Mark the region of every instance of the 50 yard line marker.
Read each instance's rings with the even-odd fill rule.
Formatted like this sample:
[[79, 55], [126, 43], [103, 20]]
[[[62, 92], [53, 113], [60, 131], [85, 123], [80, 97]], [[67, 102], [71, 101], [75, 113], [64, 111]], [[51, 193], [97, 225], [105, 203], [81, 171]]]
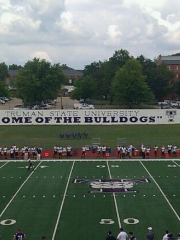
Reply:
[[[11, 203], [22, 188], [24, 185], [29, 179], [34, 172], [35, 171], [33, 171], [22, 184], [16, 192], [11, 199], [2, 212], [1, 211], [0, 217], [2, 217], [2, 216]], [[41, 162], [36, 166], [35, 170], [38, 168], [41, 163]]]
[[169, 205], [171, 209], [174, 213], [179, 221], [180, 221], [180, 217], [179, 216], [173, 207], [168, 199], [165, 195], [164, 193], [156, 181], [151, 174], [147, 169], [142, 162], [141, 160], [140, 162], [141, 164], [146, 171], [152, 179], [162, 194]]
[[[121, 223], [119, 215], [119, 210], [118, 210], [116, 198], [115, 193], [113, 193], [113, 195], [115, 206], [117, 216], [119, 227], [121, 227]], [[112, 178], [110, 171], [109, 164], [107, 160], [107, 166], [110, 178], [111, 180]]]
[[62, 210], [64, 203], [68, 187], [72, 173], [74, 166], [75, 162], [74, 160], [69, 174], [69, 175], [68, 179], [64, 193], [64, 194], [61, 205], [60, 206], [58, 217], [56, 223], [53, 234], [52, 239], [53, 240], [54, 240], [56, 233], [59, 222], [61, 215]]

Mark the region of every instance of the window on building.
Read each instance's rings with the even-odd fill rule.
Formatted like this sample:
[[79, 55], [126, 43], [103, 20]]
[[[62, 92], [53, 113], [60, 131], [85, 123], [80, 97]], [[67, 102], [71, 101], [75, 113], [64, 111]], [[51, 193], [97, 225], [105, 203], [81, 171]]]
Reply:
[[170, 66], [169, 65], [167, 66], [168, 70], [170, 70]]
[[69, 79], [69, 84], [72, 84], [72, 79]]
[[176, 74], [176, 78], [178, 79], [179, 78], [179, 74]]
[[178, 68], [180, 67], [176, 66], [176, 70], [180, 70]]

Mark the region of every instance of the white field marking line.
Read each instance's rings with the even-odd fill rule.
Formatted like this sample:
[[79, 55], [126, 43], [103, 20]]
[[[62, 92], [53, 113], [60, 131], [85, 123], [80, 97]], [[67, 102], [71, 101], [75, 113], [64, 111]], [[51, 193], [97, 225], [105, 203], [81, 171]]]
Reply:
[[[78, 159], [72, 158], [74, 159], [41, 159], [42, 163], [45, 162], [63, 162], [61, 163], [70, 162], [102, 162], [113, 162], [117, 161], [120, 162], [140, 162], [138, 161], [145, 162], [165, 162], [172, 161], [174, 160], [179, 162], [180, 160], [180, 159], [167, 159], [169, 158], [164, 159], [160, 158], [161, 159], [144, 159], [140, 158], [132, 159], [134, 158], [128, 159], [111, 158], [105, 159], [94, 158], [90, 159], [91, 158], [83, 159]], [[9, 163], [18, 162], [25, 162], [25, 160], [10, 160]], [[7, 160], [0, 160], [0, 162], [7, 162]], [[37, 160], [30, 160], [33, 162], [37, 162]]]
[[[32, 172], [22, 184], [16, 192], [11, 199], [2, 212], [1, 211], [0, 217], [2, 217], [2, 216], [9, 206], [19, 192], [25, 184], [29, 179], [34, 172], [33, 170]], [[36, 167], [34, 170], [36, 170], [38, 168], [41, 163], [41, 161]]]
[[173, 207], [168, 199], [165, 195], [164, 193], [156, 181], [151, 174], [144, 165], [140, 160], [140, 162], [141, 164], [146, 171], [152, 179], [162, 194], [167, 202], [174, 213], [179, 221], [180, 221], [180, 217], [179, 216]]
[[0, 167], [0, 169], [4, 167], [9, 161], [7, 162]]
[[[119, 216], [119, 212], [116, 199], [115, 193], [113, 193], [113, 195], [115, 206], [117, 216], [119, 227], [121, 227], [121, 221]], [[110, 171], [109, 164], [107, 160], [107, 166], [110, 178], [111, 180], [112, 178]]]
[[180, 165], [175, 162], [175, 160], [173, 160], [174, 164], [176, 164], [179, 168], [180, 166]]
[[55, 239], [55, 237], [57, 229], [61, 215], [62, 210], [64, 203], [68, 187], [71, 177], [72, 172], [74, 167], [75, 161], [74, 161], [71, 168], [67, 182], [66, 187], [64, 193], [64, 194], [61, 205], [60, 206], [58, 217], [56, 223], [53, 234], [52, 239], [53, 240]]

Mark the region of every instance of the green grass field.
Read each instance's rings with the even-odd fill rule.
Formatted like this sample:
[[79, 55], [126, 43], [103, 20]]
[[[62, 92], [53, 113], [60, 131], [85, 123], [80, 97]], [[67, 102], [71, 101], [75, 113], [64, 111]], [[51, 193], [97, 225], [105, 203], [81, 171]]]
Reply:
[[[145, 239], [145, 235], [149, 226], [153, 227], [156, 240], [161, 239], [163, 234], [166, 229], [174, 233], [175, 239], [180, 229], [180, 163], [178, 159], [173, 160], [127, 161], [129, 160], [120, 161], [108, 159], [108, 161], [88, 160], [77, 160], [49, 161], [35, 162], [36, 171], [27, 171], [27, 162], [0, 161], [0, 233], [3, 239], [11, 239], [17, 228], [21, 228], [26, 234], [28, 239], [39, 240], [43, 234], [50, 240], [55, 240], [71, 238], [75, 240], [83, 239], [88, 240], [96, 240], [105, 239], [108, 231], [112, 230], [114, 235], [117, 236], [119, 226], [122, 226], [126, 232], [133, 231], [138, 240]], [[113, 192], [100, 192], [100, 189], [105, 190], [109, 189]], [[114, 192], [120, 189], [124, 192]], [[89, 184], [93, 184], [91, 188]]]
[[[24, 146], [26, 144], [30, 146], [38, 145], [47, 150], [52, 149], [55, 144], [65, 146], [70, 145], [76, 148], [80, 148], [84, 145], [92, 145], [92, 138], [100, 138], [101, 144], [104, 145], [109, 146], [112, 148], [116, 148], [117, 144], [117, 138], [126, 138], [126, 144], [132, 144], [139, 148], [142, 142], [143, 143], [152, 147], [156, 144], [160, 146], [170, 144], [168, 143], [175, 144], [180, 147], [180, 124], [171, 124], [167, 125], [139, 125], [135, 126], [131, 125], [107, 126], [45, 126], [0, 126], [0, 146], [8, 145], [6, 146], [10, 147], [13, 143], [20, 147]], [[88, 132], [88, 137], [79, 139], [78, 138], [74, 139], [73, 138], [67, 139], [59, 139], [59, 133], [85, 132], [84, 131]]]

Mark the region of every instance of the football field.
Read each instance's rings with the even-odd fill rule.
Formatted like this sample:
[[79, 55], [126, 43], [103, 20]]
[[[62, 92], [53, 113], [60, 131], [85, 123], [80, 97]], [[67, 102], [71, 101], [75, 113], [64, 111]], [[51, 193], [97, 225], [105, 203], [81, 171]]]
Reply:
[[105, 239], [108, 231], [111, 230], [116, 238], [120, 225], [126, 232], [133, 231], [138, 240], [145, 239], [147, 228], [151, 226], [155, 234], [155, 240], [162, 239], [163, 234], [166, 229], [173, 233], [175, 237], [180, 230], [180, 163], [179, 159], [133, 160], [126, 159], [122, 161], [117, 159], [100, 160], [92, 159], [63, 159], [62, 161], [58, 160], [43, 160], [39, 162], [33, 162], [35, 170], [27, 170], [27, 162], [23, 161], [0, 161], [0, 233], [3, 240], [13, 239], [12, 238], [18, 227], [27, 235], [27, 239], [39, 240], [44, 235], [49, 240], [57, 240], [71, 238], [74, 240], [96, 240]]

